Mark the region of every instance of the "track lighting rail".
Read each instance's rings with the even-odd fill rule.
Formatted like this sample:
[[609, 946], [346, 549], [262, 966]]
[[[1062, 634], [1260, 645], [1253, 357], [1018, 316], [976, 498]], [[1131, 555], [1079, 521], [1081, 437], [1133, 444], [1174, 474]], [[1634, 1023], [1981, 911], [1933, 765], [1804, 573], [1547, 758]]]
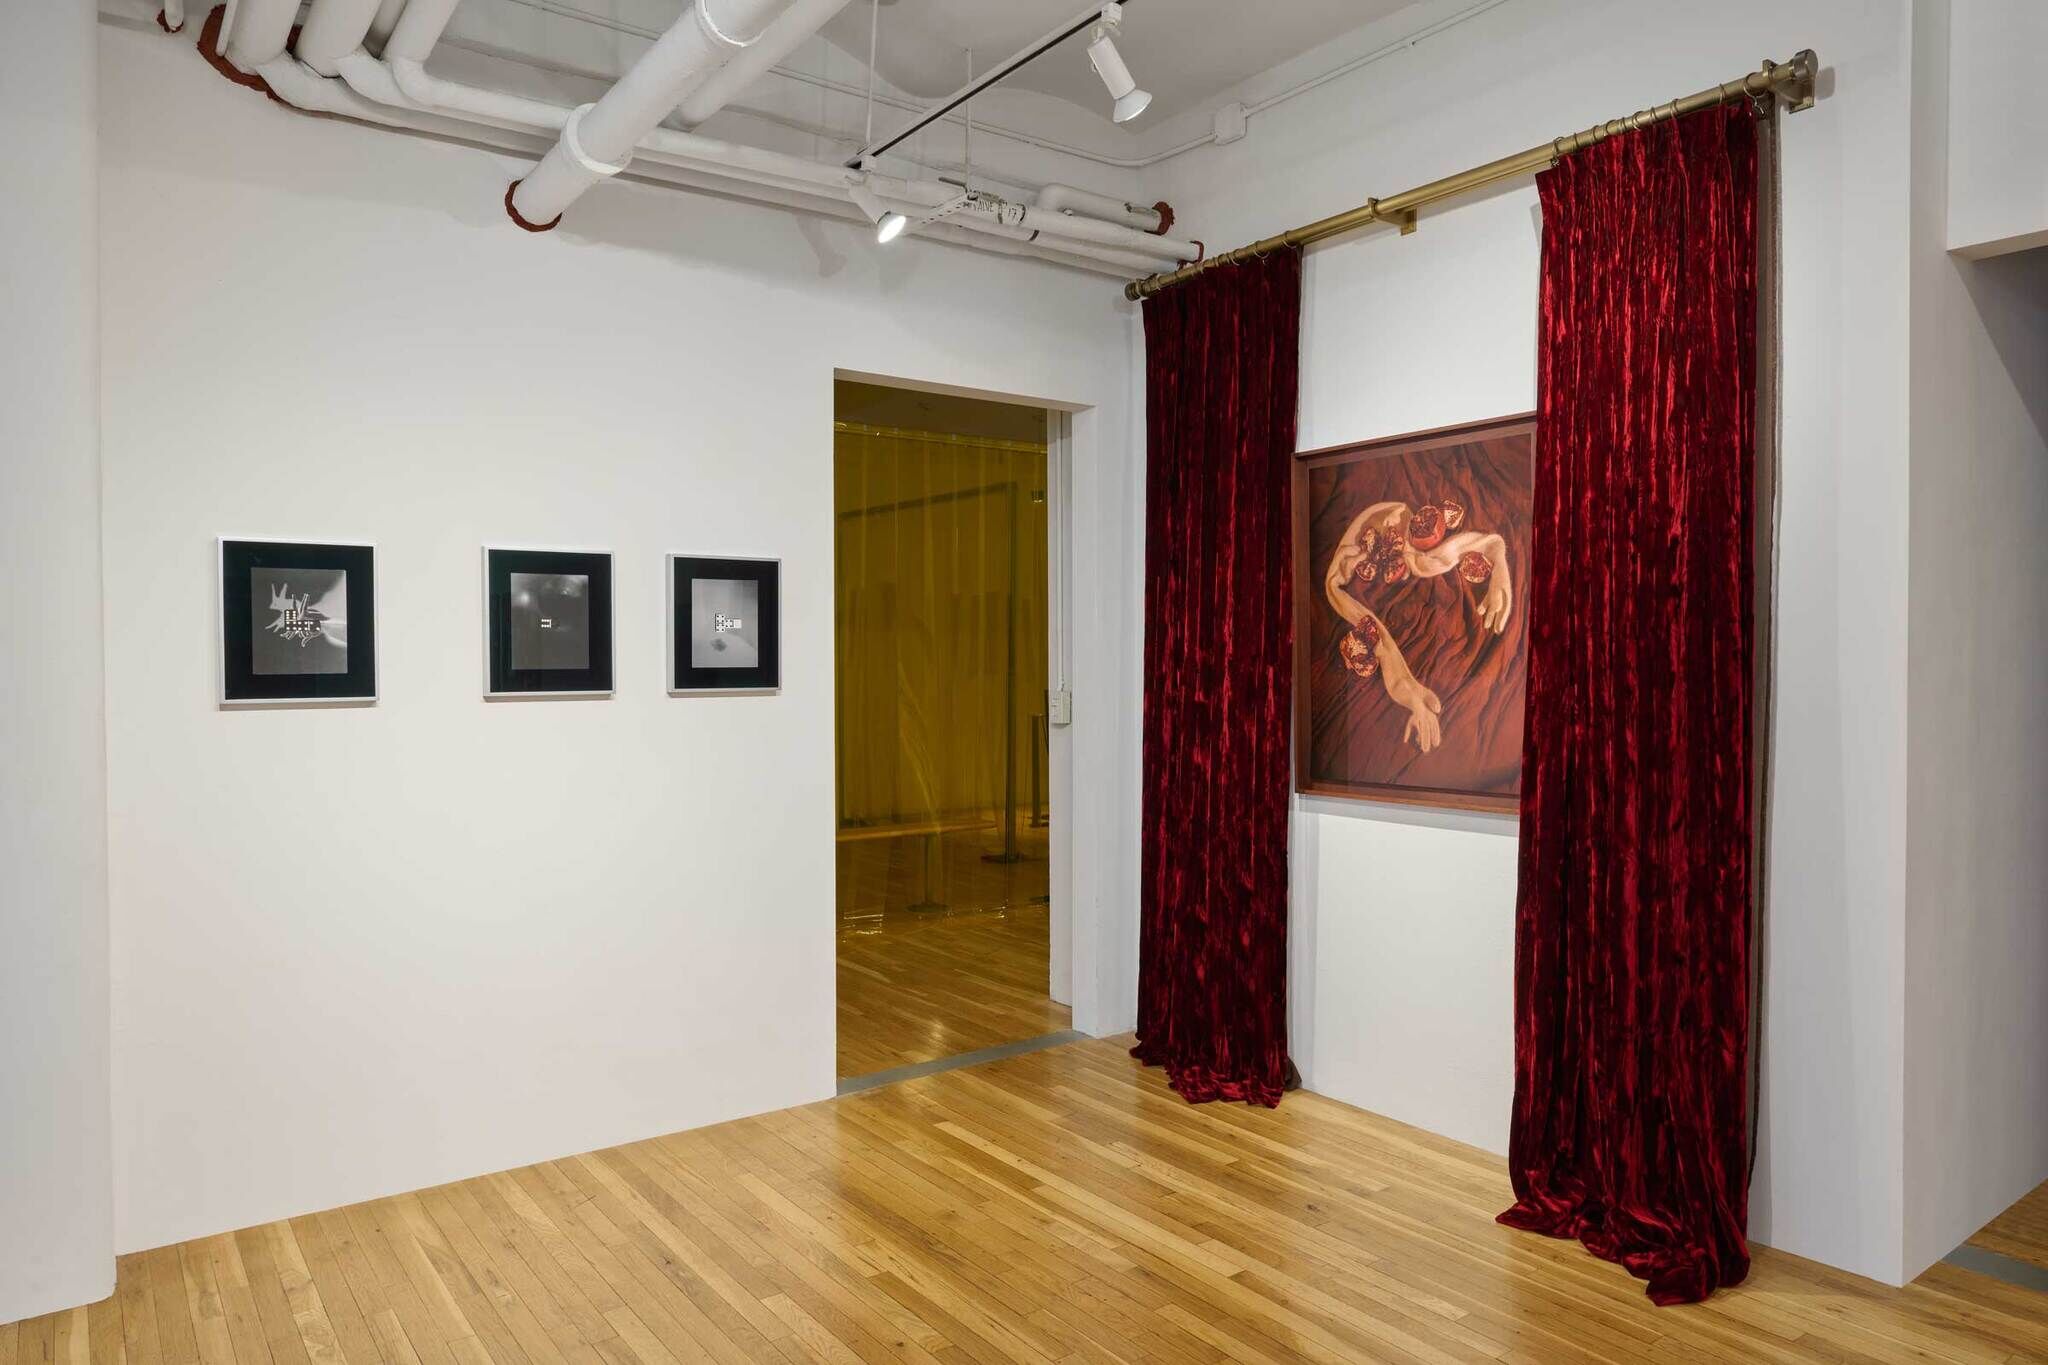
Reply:
[[872, 141], [844, 162], [849, 168], [859, 168], [869, 159], [879, 156], [1049, 51], [1067, 39], [1101, 21], [1105, 5], [1097, 3], [974, 79], [920, 114], [906, 126], [878, 141]]

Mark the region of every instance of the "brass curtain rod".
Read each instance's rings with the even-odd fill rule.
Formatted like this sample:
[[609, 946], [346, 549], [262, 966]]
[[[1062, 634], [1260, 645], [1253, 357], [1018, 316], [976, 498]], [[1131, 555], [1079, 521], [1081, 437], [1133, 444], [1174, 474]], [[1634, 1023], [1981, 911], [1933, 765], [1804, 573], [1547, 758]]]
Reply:
[[1792, 113], [1812, 107], [1818, 60], [1813, 50], [1807, 48], [1784, 63], [1765, 60], [1760, 69], [1741, 78], [1588, 129], [1385, 198], [1369, 199], [1358, 207], [1176, 269], [1131, 282], [1124, 287], [1126, 298], [1139, 301], [1215, 266], [1260, 257], [1277, 250], [1316, 243], [1379, 222], [1396, 224], [1404, 234], [1414, 231], [1417, 209], [1494, 183], [1547, 169], [1569, 154], [1621, 134], [1743, 99], [1782, 97]]

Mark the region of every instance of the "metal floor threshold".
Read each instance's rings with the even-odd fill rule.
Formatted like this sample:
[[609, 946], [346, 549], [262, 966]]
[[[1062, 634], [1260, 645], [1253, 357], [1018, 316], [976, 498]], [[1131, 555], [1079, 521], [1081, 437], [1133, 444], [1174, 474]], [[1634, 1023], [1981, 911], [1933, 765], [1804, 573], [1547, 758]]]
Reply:
[[836, 1092], [841, 1097], [951, 1070], [993, 1062], [1086, 1039], [1089, 1035], [1073, 1030], [1065, 1030], [1036, 1037], [998, 1045], [931, 1061], [894, 1068], [859, 1077], [841, 1079]]
[[1978, 1247], [1967, 1243], [1957, 1248], [1944, 1258], [1942, 1263], [1988, 1276], [2019, 1287], [2048, 1293], [2048, 1270], [2029, 1262]]

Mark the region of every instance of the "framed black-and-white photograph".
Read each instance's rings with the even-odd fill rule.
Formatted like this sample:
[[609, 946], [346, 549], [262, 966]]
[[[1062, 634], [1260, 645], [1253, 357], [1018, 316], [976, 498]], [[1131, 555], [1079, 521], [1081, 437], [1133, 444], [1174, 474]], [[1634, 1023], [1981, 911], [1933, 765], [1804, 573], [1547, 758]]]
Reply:
[[374, 546], [365, 544], [222, 537], [218, 540], [219, 594], [219, 702], [224, 706], [312, 704], [369, 704], [377, 698]]
[[669, 694], [770, 692], [779, 689], [779, 561], [769, 559], [669, 556]]
[[613, 689], [613, 599], [612, 558], [610, 552], [488, 547], [484, 550], [487, 698], [551, 696], [609, 696]]

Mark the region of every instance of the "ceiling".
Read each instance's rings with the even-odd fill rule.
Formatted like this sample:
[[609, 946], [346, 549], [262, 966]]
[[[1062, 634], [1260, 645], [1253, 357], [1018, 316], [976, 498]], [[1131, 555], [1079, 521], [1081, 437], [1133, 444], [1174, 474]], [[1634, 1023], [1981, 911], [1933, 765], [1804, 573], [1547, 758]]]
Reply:
[[[1140, 85], [1154, 95], [1153, 103], [1134, 127], [1193, 108], [1242, 81], [1350, 31], [1404, 9], [1416, 0], [1127, 0], [1119, 48]], [[1081, 12], [1087, 0], [881, 0], [878, 70], [882, 78], [910, 94], [935, 98], [965, 84], [969, 48], [979, 69], [1004, 59]], [[1006, 86], [1038, 91], [1106, 114], [1108, 99], [1085, 56], [1086, 34], [1079, 35], [1007, 80]], [[872, 0], [853, 0], [825, 29], [826, 38], [865, 64], [869, 45]]]

